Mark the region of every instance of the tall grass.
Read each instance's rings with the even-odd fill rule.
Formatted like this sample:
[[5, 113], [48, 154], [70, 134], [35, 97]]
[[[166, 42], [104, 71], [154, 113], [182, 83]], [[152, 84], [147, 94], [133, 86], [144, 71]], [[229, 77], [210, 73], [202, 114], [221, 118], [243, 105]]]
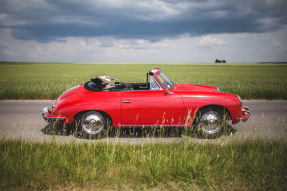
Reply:
[[209, 85], [219, 87], [222, 91], [230, 93], [235, 93], [246, 99], [287, 99], [287, 65], [258, 65], [254, 64], [218, 65], [186, 65], [170, 64], [166, 65], [154, 64], [150, 64], [146, 65], [142, 64], [76, 64], [38, 63], [0, 63], [0, 87], [0, 99], [54, 99], [67, 89], [87, 81], [92, 77], [103, 74], [108, 74], [116, 77], [123, 82], [146, 82], [146, 72], [153, 68], [158, 67], [162, 68], [165, 73], [173, 80], [179, 83]]
[[113, 190], [124, 189], [143, 190], [147, 189], [164, 190], [188, 190], [192, 189], [199, 190], [287, 190], [287, 179], [287, 145], [282, 139], [265, 141], [261, 139], [250, 139], [246, 141], [217, 144], [205, 144], [193, 143], [184, 138], [180, 141], [171, 143], [129, 144], [120, 144], [103, 141], [86, 143], [57, 143], [56, 141], [40, 143], [19, 140], [15, 141], [3, 139], [0, 140], [0, 189], [32, 189], [64, 189]]

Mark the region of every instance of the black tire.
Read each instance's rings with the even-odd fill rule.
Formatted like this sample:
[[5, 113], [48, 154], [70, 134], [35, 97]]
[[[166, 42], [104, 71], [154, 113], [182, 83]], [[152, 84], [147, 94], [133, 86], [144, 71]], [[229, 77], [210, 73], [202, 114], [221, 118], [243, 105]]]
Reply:
[[83, 138], [90, 139], [94, 139], [105, 138], [107, 135], [108, 117], [104, 114], [97, 111], [87, 111], [87, 112], [80, 114], [75, 117], [74, 123], [74, 127], [76, 130], [77, 135]]
[[223, 110], [219, 108], [215, 107], [206, 107], [208, 108], [201, 109], [201, 110], [197, 112], [195, 120], [195, 126], [197, 129], [200, 136], [200, 137], [205, 138], [215, 138], [221, 135], [226, 126], [226, 116], [227, 116]]

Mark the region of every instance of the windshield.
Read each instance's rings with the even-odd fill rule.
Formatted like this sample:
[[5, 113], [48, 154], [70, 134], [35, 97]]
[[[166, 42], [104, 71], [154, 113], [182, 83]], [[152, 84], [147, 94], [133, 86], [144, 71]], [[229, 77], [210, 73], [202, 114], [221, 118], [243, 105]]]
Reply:
[[174, 87], [174, 82], [172, 81], [161, 71], [157, 76], [161, 83], [166, 89], [170, 89]]

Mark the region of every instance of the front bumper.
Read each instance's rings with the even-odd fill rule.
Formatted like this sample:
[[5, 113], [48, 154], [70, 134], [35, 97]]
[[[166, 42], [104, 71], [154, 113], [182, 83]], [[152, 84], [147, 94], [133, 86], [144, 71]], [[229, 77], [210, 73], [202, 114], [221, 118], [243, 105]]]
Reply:
[[65, 123], [67, 119], [67, 117], [63, 116], [50, 114], [48, 111], [48, 107], [44, 107], [42, 113], [42, 115], [44, 119], [46, 122], [50, 122], [55, 123], [55, 122], [60, 123]]
[[242, 115], [239, 117], [237, 119], [238, 122], [241, 121], [245, 122], [249, 119], [250, 115], [250, 111], [248, 107], [243, 107], [242, 110]]

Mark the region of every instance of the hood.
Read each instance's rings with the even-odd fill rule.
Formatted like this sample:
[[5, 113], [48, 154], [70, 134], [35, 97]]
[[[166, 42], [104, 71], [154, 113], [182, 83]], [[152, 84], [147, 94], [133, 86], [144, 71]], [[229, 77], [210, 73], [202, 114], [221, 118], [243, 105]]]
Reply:
[[62, 104], [62, 103], [68, 101], [66, 100], [70, 100], [67, 102], [74, 100], [77, 96], [78, 93], [82, 93], [85, 89], [84, 89], [83, 85], [79, 85], [77, 86], [76, 86], [67, 90], [60, 95], [55, 102], [56, 107]]
[[219, 91], [217, 87], [212, 86], [200, 85], [189, 84], [185, 84], [184, 86], [183, 84], [183, 90], [194, 90], [198, 91], [196, 90], [204, 91], [204, 90], [208, 91], [212, 90]]
[[81, 85], [80, 85], [73, 87], [63, 92], [60, 96], [62, 98], [68, 97], [69, 96], [77, 92], [79, 91], [77, 90], [79, 90]]
[[205, 92], [210, 91], [208, 92], [213, 91], [218, 91], [220, 90], [216, 87], [212, 86], [201, 85], [189, 84], [177, 84], [174, 88], [173, 90], [176, 91], [198, 91]]

